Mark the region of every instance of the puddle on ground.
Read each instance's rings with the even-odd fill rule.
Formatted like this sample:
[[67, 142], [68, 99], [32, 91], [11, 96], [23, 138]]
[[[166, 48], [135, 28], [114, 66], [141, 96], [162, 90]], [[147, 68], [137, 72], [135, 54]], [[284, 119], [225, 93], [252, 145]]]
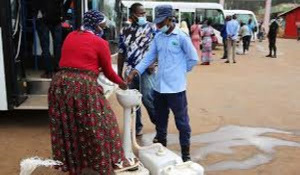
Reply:
[[[270, 136], [263, 136], [268, 133], [272, 133], [292, 135], [298, 135], [300, 131], [290, 132], [281, 130], [265, 128], [246, 127], [231, 125], [220, 128], [213, 132], [192, 136], [191, 141], [192, 145], [203, 144], [205, 145], [198, 148], [194, 148], [191, 152], [192, 157], [193, 161], [198, 162], [205, 159], [209, 154], [214, 154], [219, 153], [224, 154], [231, 155], [235, 154], [233, 148], [239, 146], [253, 146], [259, 150], [259, 153], [253, 156], [241, 161], [235, 161], [231, 160], [223, 161], [213, 164], [205, 166], [206, 171], [220, 171], [225, 170], [246, 169], [250, 169], [260, 165], [265, 164], [273, 160], [275, 151], [275, 147], [283, 146], [296, 147], [300, 147], [300, 143], [274, 138]], [[152, 145], [152, 140], [155, 135], [153, 132], [149, 134], [144, 134], [142, 138], [139, 141], [141, 145]], [[168, 134], [168, 145], [179, 145], [179, 138], [177, 134]]]

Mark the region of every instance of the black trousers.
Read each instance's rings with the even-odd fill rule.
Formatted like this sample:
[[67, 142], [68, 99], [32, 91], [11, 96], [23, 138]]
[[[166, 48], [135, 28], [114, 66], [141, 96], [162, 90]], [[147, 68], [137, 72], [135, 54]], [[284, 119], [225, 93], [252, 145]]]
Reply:
[[251, 40], [251, 35], [247, 36], [245, 36], [242, 38], [243, 42], [243, 51], [245, 54], [245, 51], [249, 51], [250, 44]]
[[272, 51], [273, 51], [275, 56], [276, 56], [277, 49], [276, 44], [276, 36], [274, 37], [269, 37], [269, 55], [272, 55]]
[[227, 58], [228, 54], [227, 47], [227, 39], [225, 38], [223, 38], [223, 45], [224, 51], [223, 58]]

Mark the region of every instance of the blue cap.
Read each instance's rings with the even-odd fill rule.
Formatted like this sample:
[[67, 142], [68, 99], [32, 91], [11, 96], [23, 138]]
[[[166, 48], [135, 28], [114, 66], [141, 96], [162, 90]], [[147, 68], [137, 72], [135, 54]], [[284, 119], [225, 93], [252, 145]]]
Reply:
[[164, 20], [169, 17], [172, 17], [172, 13], [173, 9], [171, 5], [160, 5], [156, 7], [155, 10], [155, 18], [154, 23], [160, 23]]

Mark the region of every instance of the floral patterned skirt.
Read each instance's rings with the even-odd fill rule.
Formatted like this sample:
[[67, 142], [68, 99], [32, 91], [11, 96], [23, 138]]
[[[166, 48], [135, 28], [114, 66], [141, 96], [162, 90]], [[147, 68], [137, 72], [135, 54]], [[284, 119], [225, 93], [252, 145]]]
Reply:
[[64, 68], [57, 73], [53, 78], [49, 91], [48, 98], [49, 105], [50, 127], [51, 139], [53, 155], [53, 159], [63, 162], [62, 170], [67, 171], [71, 174], [80, 174], [83, 169], [88, 168], [92, 169], [100, 174], [111, 174], [113, 170], [113, 165], [120, 161], [124, 160], [124, 154], [117, 122], [116, 118], [108, 102], [105, 98], [102, 91], [102, 87], [97, 84], [97, 75], [90, 71], [85, 71], [69, 68]]

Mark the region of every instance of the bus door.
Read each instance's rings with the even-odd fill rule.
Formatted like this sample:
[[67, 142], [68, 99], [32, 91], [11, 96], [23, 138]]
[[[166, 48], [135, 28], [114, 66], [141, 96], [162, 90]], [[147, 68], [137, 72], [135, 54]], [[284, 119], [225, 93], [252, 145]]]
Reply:
[[[6, 80], [5, 84], [0, 86], [1, 91], [6, 88], [7, 104], [7, 108], [2, 110], [13, 109], [47, 109], [47, 92], [52, 78], [45, 78], [41, 76], [45, 70], [45, 62], [41, 55], [40, 41], [37, 32], [37, 19], [33, 12], [33, 8], [39, 0], [0, 0], [1, 18], [2, 41], [3, 45], [3, 59], [5, 64], [4, 75], [1, 66], [1, 55], [0, 58], [0, 77], [4, 76]], [[62, 25], [65, 36], [70, 30], [70, 26], [76, 28], [81, 25], [82, 7], [82, 1], [66, 0], [65, 3], [69, 3], [70, 7], [64, 15], [65, 20], [64, 22], [68, 21], [71, 25]], [[50, 50], [53, 54], [52, 48], [53, 49], [51, 36], [49, 33], [50, 41]], [[0, 111], [1, 109], [2, 104], [0, 104]], [[0, 98], [3, 99], [1, 95], [0, 93]]]

